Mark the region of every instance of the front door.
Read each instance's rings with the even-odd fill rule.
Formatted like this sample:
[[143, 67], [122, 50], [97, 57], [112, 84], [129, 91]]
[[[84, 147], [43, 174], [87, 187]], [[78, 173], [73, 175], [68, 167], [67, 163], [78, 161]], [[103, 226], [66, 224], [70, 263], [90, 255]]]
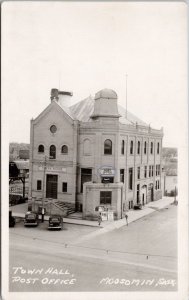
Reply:
[[142, 195], [142, 200], [144, 206], [144, 192]]
[[58, 175], [54, 175], [48, 174], [46, 180], [46, 198], [50, 198], [57, 199], [57, 193], [58, 179]]

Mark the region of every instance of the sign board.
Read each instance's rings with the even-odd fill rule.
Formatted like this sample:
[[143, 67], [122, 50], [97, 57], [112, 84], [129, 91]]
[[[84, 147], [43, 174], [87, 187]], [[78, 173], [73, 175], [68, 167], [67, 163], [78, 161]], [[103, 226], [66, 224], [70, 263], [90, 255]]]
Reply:
[[115, 174], [115, 170], [111, 167], [107, 167], [109, 166], [105, 167], [107, 166], [103, 167], [99, 169], [99, 174], [100, 172], [101, 177], [114, 177]]
[[101, 212], [105, 210], [104, 206], [97, 206], [96, 208], [95, 206], [95, 211]]
[[104, 212], [101, 212], [102, 221], [107, 221], [108, 219], [108, 214], [105, 210]]
[[108, 211], [108, 221], [114, 221], [114, 215], [113, 211]]

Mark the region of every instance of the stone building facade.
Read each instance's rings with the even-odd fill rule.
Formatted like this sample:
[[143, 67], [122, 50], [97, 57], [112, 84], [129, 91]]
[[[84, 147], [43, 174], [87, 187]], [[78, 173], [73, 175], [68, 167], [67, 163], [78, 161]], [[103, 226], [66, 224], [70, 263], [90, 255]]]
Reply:
[[37, 199], [42, 199], [48, 203], [50, 201], [61, 207], [72, 206], [73, 210], [83, 212], [83, 218], [93, 219], [97, 216], [99, 206], [106, 210], [112, 210], [116, 219], [122, 218], [126, 210], [133, 209], [134, 205], [140, 204], [144, 205], [150, 201], [154, 201], [162, 197], [161, 182], [161, 161], [163, 130], [154, 129], [121, 107], [117, 104], [117, 95], [113, 90], [105, 89], [96, 93], [95, 98], [90, 97], [73, 105], [71, 104], [72, 94], [67, 92], [62, 92], [54, 88], [51, 92], [51, 102], [43, 112], [35, 119], [31, 120], [30, 161], [30, 197]]

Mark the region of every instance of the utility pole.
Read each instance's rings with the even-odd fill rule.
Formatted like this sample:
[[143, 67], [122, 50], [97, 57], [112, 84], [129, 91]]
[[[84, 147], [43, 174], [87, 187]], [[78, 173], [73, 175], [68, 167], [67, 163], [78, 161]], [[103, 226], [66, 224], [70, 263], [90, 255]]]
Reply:
[[43, 181], [43, 188], [42, 203], [42, 222], [44, 222], [44, 205], [45, 191], [45, 181], [46, 169], [47, 159], [46, 161], [46, 157], [45, 155], [44, 166]]
[[128, 75], [126, 73], [125, 77], [126, 75], [126, 113], [125, 116], [127, 120], [127, 77]]

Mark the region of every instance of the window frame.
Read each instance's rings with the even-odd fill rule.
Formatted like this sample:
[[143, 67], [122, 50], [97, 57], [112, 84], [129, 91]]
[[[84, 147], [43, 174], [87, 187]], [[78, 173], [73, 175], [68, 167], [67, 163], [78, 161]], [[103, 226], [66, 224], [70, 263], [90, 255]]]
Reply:
[[66, 182], [62, 182], [62, 193], [67, 193], [68, 191], [68, 183]]
[[147, 152], [147, 143], [148, 142], [144, 141], [144, 153], [146, 156]]
[[[106, 139], [104, 142], [104, 155], [112, 155], [112, 141], [110, 139]], [[110, 142], [109, 146], [107, 143], [108, 142], [109, 143]]]
[[135, 154], [133, 153], [134, 151], [133, 152], [134, 148], [134, 141], [132, 140], [130, 140], [130, 155], [131, 155]]
[[151, 142], [150, 145], [150, 154], [153, 154], [153, 142]]
[[124, 155], [125, 153], [125, 140], [122, 140], [121, 145], [121, 155]]
[[139, 181], [140, 177], [140, 167], [137, 167], [137, 178]]
[[[43, 154], [45, 151], [44, 145], [42, 144], [41, 143], [38, 147], [38, 152], [39, 154]], [[43, 146], [43, 151], [39, 151], [41, 146], [42, 148]]]
[[[49, 159], [56, 159], [56, 147], [53, 143], [49, 148]], [[50, 149], [53, 147], [54, 147], [54, 150]]]
[[[111, 207], [112, 203], [112, 191], [100, 191], [100, 205], [110, 205]], [[107, 200], [106, 202], [107, 198], [111, 200], [107, 202]], [[104, 198], [104, 201], [101, 200]], [[103, 195], [104, 193], [104, 197]]]
[[42, 180], [38, 179], [37, 182], [37, 191], [41, 191], [42, 189]]
[[139, 140], [137, 143], [137, 152], [138, 156], [140, 154], [140, 150], [141, 144]]
[[[68, 147], [65, 143], [63, 146], [62, 144], [61, 150], [61, 154], [65, 155], [69, 155], [68, 154]], [[65, 152], [63, 151], [64, 147], [67, 151], [67, 152]]]
[[133, 190], [133, 168], [129, 168], [128, 172], [129, 174], [128, 179], [129, 183], [128, 181], [128, 186], [129, 190]]

